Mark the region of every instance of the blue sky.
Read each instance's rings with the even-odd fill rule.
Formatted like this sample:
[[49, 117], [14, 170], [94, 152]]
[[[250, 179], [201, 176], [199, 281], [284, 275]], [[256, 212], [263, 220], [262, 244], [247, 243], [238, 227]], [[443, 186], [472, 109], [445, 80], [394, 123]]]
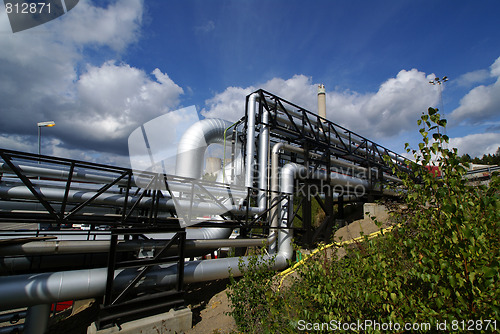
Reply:
[[45, 24], [22, 32], [12, 33], [5, 11], [0, 7], [0, 137], [0, 147], [36, 153], [36, 121], [55, 120], [56, 127], [44, 130], [44, 153], [73, 158], [127, 165], [127, 138], [137, 126], [167, 112], [194, 104], [203, 116], [233, 120], [243, 116], [245, 96], [256, 89], [263, 88], [307, 109], [316, 111], [316, 86], [321, 82], [327, 87], [327, 118], [402, 154], [405, 141], [416, 146], [418, 139], [416, 120], [429, 106], [440, 107], [438, 88], [427, 83], [436, 76], [451, 78], [442, 86], [443, 110], [449, 121], [448, 135], [461, 154], [468, 153], [474, 156], [495, 152], [500, 145], [500, 3], [494, 0], [472, 1], [453, 0], [391, 1], [256, 1], [230, 0], [192, 1], [145, 0], [99, 1], [81, 0], [77, 6], [65, 15]]

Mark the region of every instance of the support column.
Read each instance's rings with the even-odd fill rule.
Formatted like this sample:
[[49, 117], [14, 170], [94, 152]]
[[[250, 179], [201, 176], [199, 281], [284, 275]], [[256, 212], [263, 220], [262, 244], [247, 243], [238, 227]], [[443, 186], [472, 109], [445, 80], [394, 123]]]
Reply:
[[325, 215], [327, 220], [328, 220], [326, 225], [324, 241], [327, 243], [331, 242], [330, 238], [333, 238], [333, 227], [335, 221], [334, 218], [334, 214], [333, 205], [334, 207], [333, 198], [333, 194], [332, 189], [328, 188], [327, 187], [327, 191], [325, 191], [325, 202], [324, 200], [326, 210]]
[[[312, 199], [308, 190], [308, 194], [302, 200], [302, 213], [303, 227], [304, 227], [306, 231], [305, 238], [305, 242], [308, 247], [312, 247], [313, 239], [312, 221], [311, 216], [312, 213], [311, 202]], [[305, 183], [308, 185], [309, 187], [309, 183]]]
[[42, 334], [46, 332], [51, 308], [51, 304], [45, 304], [41, 305], [37, 305], [29, 307], [27, 311], [24, 329], [24, 334]]
[[338, 219], [345, 219], [344, 212], [344, 203], [343, 196], [339, 196], [338, 199], [337, 204], [338, 202]]

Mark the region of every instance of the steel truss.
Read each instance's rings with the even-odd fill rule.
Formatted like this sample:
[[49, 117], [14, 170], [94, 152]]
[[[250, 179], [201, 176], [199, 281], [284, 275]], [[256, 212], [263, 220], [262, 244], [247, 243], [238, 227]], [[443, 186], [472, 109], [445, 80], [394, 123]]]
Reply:
[[[114, 324], [118, 324], [150, 314], [166, 311], [171, 308], [184, 306], [184, 250], [186, 234], [185, 229], [172, 229], [132, 228], [122, 229], [118, 228], [111, 231], [111, 239], [107, 271], [106, 291], [99, 315], [98, 324], [101, 329]], [[118, 236], [123, 235], [134, 238], [144, 238], [144, 234], [162, 233], [173, 232], [174, 236], [152, 254], [139, 258], [117, 261], [117, 250]], [[134, 289], [135, 285], [154, 267], [166, 264], [176, 265], [177, 269], [177, 280], [174, 288], [167, 291], [160, 291], [150, 290], [139, 294]], [[134, 278], [128, 282], [124, 288], [118, 291], [114, 287], [115, 271], [124, 268], [131, 270], [137, 270]], [[166, 252], [175, 245], [178, 253], [174, 256], [165, 256]]]
[[[245, 113], [244, 134], [248, 133], [249, 121], [250, 95], [258, 94], [254, 130], [256, 134], [261, 135], [265, 128], [269, 129], [270, 139], [270, 145], [281, 142], [286, 142], [291, 145], [296, 146], [304, 150], [304, 154], [290, 153], [286, 152], [280, 155], [280, 165], [282, 166], [288, 162], [295, 162], [306, 166], [312, 171], [322, 170], [367, 179], [369, 186], [363, 200], [369, 200], [382, 195], [382, 188], [394, 184], [395, 176], [393, 165], [400, 170], [411, 173], [411, 161], [400, 155], [372, 141], [299, 106], [261, 89], [247, 96]], [[301, 198], [295, 207], [290, 213], [289, 226], [296, 219], [302, 222], [302, 228], [297, 231], [297, 235], [303, 234], [302, 242], [310, 246], [321, 240], [326, 242], [335, 226], [344, 224], [344, 205], [348, 203], [341, 196], [335, 201], [330, 187], [319, 190], [325, 197], [314, 196], [325, 214], [325, 218], [317, 229], [312, 227], [310, 198]], [[309, 185], [314, 184], [320, 188], [323, 184], [319, 184], [313, 180], [298, 180], [298, 184]], [[327, 172], [327, 179], [325, 183], [329, 186], [331, 174]], [[337, 214], [333, 209], [333, 205], [337, 205]], [[257, 152], [253, 159], [259, 160]], [[293, 203], [289, 203], [288, 207], [293, 209]], [[388, 163], [387, 158], [393, 163]]]
[[[193, 202], [199, 203], [209, 202], [221, 208], [221, 216], [227, 224], [237, 226], [249, 223], [245, 217], [224, 211], [224, 204], [206, 188], [228, 193], [234, 190], [251, 193], [246, 188], [231, 186], [231, 189], [225, 184], [187, 178], [171, 175], [143, 172], [139, 175], [145, 187], [137, 187], [134, 181], [134, 173], [132, 169], [48, 156], [40, 156], [28, 153], [0, 149], [0, 180], [4, 190], [0, 189], [0, 201], [7, 203], [17, 202], [37, 204], [36, 210], [10, 210], [0, 209], [0, 222], [36, 222], [49, 225], [54, 229], [74, 224], [90, 224], [94, 227], [101, 225], [120, 227], [143, 227], [148, 226], [179, 227], [179, 218], [190, 220], [197, 216], [193, 210]], [[183, 186], [188, 189], [182, 199], [188, 202], [180, 217], [172, 204], [166, 208], [166, 200], [177, 204], [180, 196], [172, 196], [171, 183]], [[12, 185], [25, 190], [24, 199], [10, 199], [10, 193]], [[116, 193], [115, 198], [105, 199], [112, 187]], [[55, 197], [50, 191], [57, 188], [59, 196]], [[44, 177], [37, 174], [40, 170], [44, 172]], [[57, 184], [45, 186], [46, 182]], [[91, 187], [85, 190], [81, 187]], [[115, 202], [118, 196], [120, 202]], [[163, 194], [169, 194], [168, 198]], [[84, 200], [83, 195], [88, 196]]]
[[[246, 103], [245, 126], [243, 131], [248, 132], [248, 119], [249, 97], [253, 94], [258, 94], [258, 105], [255, 123], [255, 129], [258, 134], [265, 126], [270, 128], [271, 142], [286, 142], [304, 148], [310, 153], [303, 156], [303, 162], [314, 168], [331, 168], [330, 163], [333, 159], [348, 162], [357, 166], [367, 168], [367, 177], [371, 185], [370, 191], [376, 193], [375, 185], [391, 183], [392, 182], [383, 175], [394, 176], [393, 166], [386, 161], [387, 157], [401, 170], [410, 172], [411, 161], [400, 155], [372, 141], [318, 115], [261, 89], [247, 96]], [[269, 113], [269, 121], [265, 125], [263, 121], [263, 113]], [[355, 174], [353, 170], [346, 168], [343, 173]], [[296, 159], [292, 154], [290, 160]]]
[[[131, 169], [55, 157], [47, 156], [40, 156], [28, 153], [0, 149], [0, 156], [4, 163], [4, 179], [7, 175], [5, 171], [7, 166], [10, 174], [14, 174], [31, 193], [35, 199], [28, 199], [24, 202], [32, 202], [40, 204], [42, 208], [35, 211], [5, 210], [0, 211], [0, 221], [7, 221], [28, 222], [37, 221], [41, 223], [53, 224], [57, 227], [74, 224], [90, 223], [94, 225], [102, 224], [116, 226], [150, 225], [154, 226], [161, 223], [177, 226], [177, 220], [174, 215], [158, 216], [158, 202], [163, 196], [161, 192], [156, 190], [136, 188], [134, 193], [130, 193], [133, 183], [133, 173]], [[79, 180], [85, 184], [99, 186], [90, 198], [80, 201], [76, 201], [68, 196]], [[123, 198], [123, 206], [119, 207], [110, 205], [96, 204], [96, 199], [107, 192], [111, 187], [118, 187]], [[61, 199], [50, 199], [42, 192], [40, 181], [56, 182], [63, 186], [64, 194]], [[34, 170], [41, 169], [47, 166], [57, 171], [61, 176], [50, 176], [40, 177], [24, 170]], [[115, 209], [103, 214], [91, 214], [84, 209], [91, 207], [108, 208]], [[78, 179], [78, 175], [92, 175], [102, 182]], [[138, 204], [145, 198], [149, 198], [149, 207], [138, 209]], [[158, 175], [150, 174], [151, 181], [158, 179]]]

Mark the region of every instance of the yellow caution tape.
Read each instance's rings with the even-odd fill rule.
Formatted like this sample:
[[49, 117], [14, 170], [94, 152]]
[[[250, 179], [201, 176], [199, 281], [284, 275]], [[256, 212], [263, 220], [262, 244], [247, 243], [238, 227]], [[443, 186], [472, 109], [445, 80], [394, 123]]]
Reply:
[[296, 263], [292, 266], [278, 274], [279, 276], [283, 276], [280, 281], [278, 288], [279, 291], [285, 278], [292, 273], [307, 260], [314, 256], [317, 253], [324, 250], [335, 246], [340, 247], [361, 241], [366, 238], [370, 239], [378, 235], [386, 232], [390, 232], [393, 228], [399, 226], [398, 224], [372, 233], [366, 236], [362, 236], [352, 239], [340, 242], [334, 242], [330, 244], [321, 246], [316, 249], [306, 256], [300, 261]]

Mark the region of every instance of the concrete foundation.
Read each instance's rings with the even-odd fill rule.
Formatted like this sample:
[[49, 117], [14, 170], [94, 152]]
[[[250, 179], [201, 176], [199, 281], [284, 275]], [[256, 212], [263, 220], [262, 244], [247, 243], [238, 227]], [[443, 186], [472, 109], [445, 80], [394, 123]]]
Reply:
[[363, 205], [364, 219], [365, 219], [369, 220], [373, 218], [377, 219], [379, 221], [385, 221], [389, 216], [389, 214], [387, 208], [383, 205], [382, 205], [375, 203], [366, 203]]
[[135, 334], [139, 333], [144, 334], [156, 334], [181, 333], [191, 329], [192, 323], [192, 311], [188, 308], [177, 310], [170, 310], [169, 312], [156, 315], [121, 324], [121, 329], [117, 326], [101, 330], [97, 330], [94, 322], [87, 330], [87, 334], [109, 334], [113, 333], [128, 334]]

